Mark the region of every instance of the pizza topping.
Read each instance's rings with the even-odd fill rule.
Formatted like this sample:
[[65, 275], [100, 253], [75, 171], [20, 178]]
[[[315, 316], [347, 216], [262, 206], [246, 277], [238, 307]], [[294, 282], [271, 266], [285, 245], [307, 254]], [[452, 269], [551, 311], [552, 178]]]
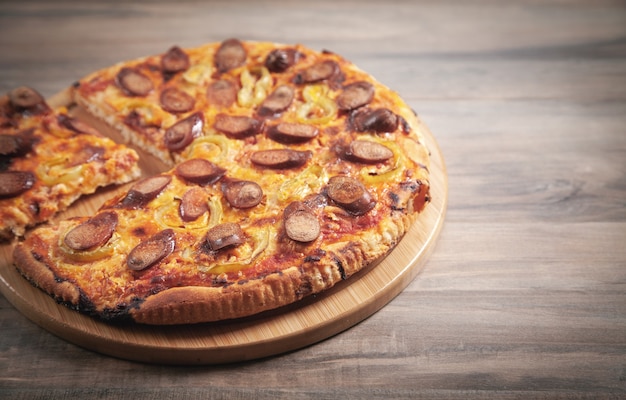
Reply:
[[112, 212], [103, 212], [84, 222], [75, 227], [66, 234], [64, 241], [66, 246], [73, 250], [80, 251], [89, 250], [103, 245], [112, 237], [118, 222], [118, 217], [116, 213]]
[[294, 89], [288, 85], [281, 85], [276, 88], [262, 103], [259, 110], [259, 114], [265, 116], [274, 115], [286, 110], [291, 104], [294, 98]]
[[159, 262], [172, 253], [175, 247], [175, 235], [173, 229], [166, 229], [161, 231], [144, 241], [138, 244], [128, 255], [126, 262], [129, 269], [137, 271], [143, 270]]
[[359, 81], [348, 85], [343, 88], [343, 92], [337, 97], [336, 102], [340, 110], [349, 111], [358, 108], [367, 104], [372, 100], [375, 92], [374, 86], [370, 83], [366, 81]]
[[329, 198], [338, 205], [351, 213], [355, 215], [363, 215], [372, 209], [376, 203], [362, 183], [355, 179], [347, 176], [335, 176], [329, 180], [326, 192]]
[[8, 156], [12, 157], [19, 156], [23, 155], [29, 152], [32, 148], [32, 141], [27, 138], [25, 134], [19, 134], [16, 135], [0, 134], [0, 156]]
[[273, 126], [268, 129], [268, 134], [271, 139], [283, 143], [299, 143], [309, 141], [318, 135], [319, 131], [315, 126], [307, 124], [293, 123], [282, 122]]
[[227, 80], [218, 80], [213, 82], [208, 86], [207, 91], [207, 98], [210, 104], [216, 106], [225, 108], [228, 107], [237, 101], [238, 89], [235, 84], [231, 81]]
[[318, 82], [329, 79], [339, 71], [339, 66], [335, 61], [331, 60], [325, 60], [309, 67], [297, 74], [295, 78], [296, 83], [313, 83]]
[[202, 189], [198, 187], [194, 187], [186, 191], [182, 198], [179, 208], [179, 212], [182, 220], [186, 222], [194, 221], [208, 211], [207, 193]]
[[288, 237], [293, 240], [304, 243], [314, 241], [320, 235], [321, 229], [317, 216], [302, 202], [297, 201], [290, 204], [285, 210], [283, 215], [285, 231]]
[[99, 131], [87, 124], [75, 118], [68, 116], [64, 114], [60, 114], [57, 118], [58, 123], [62, 126], [75, 132], [85, 134], [97, 136], [102, 136]]
[[223, 185], [223, 191], [226, 199], [231, 206], [235, 208], [250, 208], [259, 204], [263, 196], [262, 188], [256, 183], [251, 181], [233, 181]]
[[244, 234], [239, 225], [235, 223], [224, 223], [215, 226], [207, 232], [205, 239], [211, 250], [216, 251], [226, 247], [239, 245], [244, 243]]
[[215, 64], [219, 72], [225, 72], [234, 68], [244, 65], [246, 61], [247, 55], [246, 51], [241, 42], [237, 39], [230, 39], [223, 41], [215, 54], [214, 59]]
[[372, 141], [362, 140], [356, 140], [351, 142], [348, 149], [346, 150], [345, 157], [358, 162], [369, 164], [373, 164], [386, 161], [394, 156], [393, 151], [381, 144]]
[[180, 163], [176, 168], [176, 174], [180, 177], [192, 182], [204, 185], [209, 185], [216, 182], [224, 175], [226, 171], [218, 166], [205, 159], [195, 158]]
[[133, 185], [121, 202], [121, 206], [129, 208], [138, 208], [144, 205], [161, 193], [171, 181], [171, 176], [163, 175], [158, 175], [141, 180]]
[[150, 78], [134, 68], [124, 67], [117, 73], [116, 80], [118, 84], [128, 95], [135, 96], [145, 96], [153, 90], [153, 84]]
[[262, 122], [253, 118], [245, 116], [235, 116], [224, 114], [218, 114], [215, 119], [214, 128], [219, 131], [228, 135], [234, 138], [241, 139], [254, 135], [260, 132], [263, 126]]
[[299, 151], [288, 149], [273, 149], [271, 150], [263, 150], [254, 152], [251, 156], [251, 161], [255, 164], [259, 166], [276, 169], [296, 168], [305, 164], [311, 156], [311, 151]]
[[161, 58], [161, 69], [166, 73], [173, 74], [178, 72], [188, 70], [190, 63], [188, 55], [178, 46], [172, 46]]
[[66, 165], [65, 167], [68, 168], [74, 167], [83, 164], [94, 162], [100, 160], [102, 160], [105, 153], [105, 149], [101, 147], [89, 144], [88, 144], [76, 152]]
[[21, 111], [27, 110], [33, 112], [37, 112], [49, 109], [42, 95], [33, 89], [25, 86], [21, 86], [12, 90], [8, 94], [10, 103], [16, 110]]
[[164, 137], [165, 144], [167, 148], [173, 151], [178, 151], [183, 149], [186, 147], [192, 142], [194, 138], [201, 135], [204, 123], [203, 122], [203, 116], [201, 112], [197, 112], [184, 119], [177, 122], [166, 130]]
[[298, 107], [296, 111], [297, 118], [299, 122], [315, 124], [325, 124], [334, 120], [337, 116], [337, 104], [328, 95], [329, 87], [324, 84], [306, 85], [302, 91], [302, 93], [305, 102]]
[[13, 155], [19, 153], [22, 146], [22, 141], [20, 137], [14, 135], [0, 134], [0, 155], [3, 156]]
[[35, 182], [35, 177], [33, 173], [25, 171], [7, 171], [3, 172], [0, 172], [0, 198], [8, 198], [17, 196], [31, 188]]
[[241, 73], [240, 78], [241, 88], [238, 92], [237, 96], [237, 100], [240, 106], [245, 107], [252, 107], [262, 102], [267, 96], [270, 89], [272, 88], [273, 80], [271, 75], [267, 68], [261, 67], [257, 67], [252, 69], [244, 69]]
[[167, 111], [173, 113], [181, 113], [189, 111], [194, 107], [195, 103], [195, 99], [185, 92], [179, 89], [172, 87], [164, 89], [161, 93], [160, 98], [160, 102], [163, 108]]
[[378, 108], [376, 109], [360, 109], [354, 112], [351, 116], [351, 121], [355, 129], [360, 132], [364, 132], [369, 131], [378, 133], [391, 132], [395, 131], [397, 129], [399, 122], [399, 117], [387, 108]]
[[269, 71], [273, 72], [278, 73], [286, 71], [289, 67], [296, 63], [299, 57], [299, 53], [293, 49], [274, 49], [267, 56], [265, 61], [265, 65]]

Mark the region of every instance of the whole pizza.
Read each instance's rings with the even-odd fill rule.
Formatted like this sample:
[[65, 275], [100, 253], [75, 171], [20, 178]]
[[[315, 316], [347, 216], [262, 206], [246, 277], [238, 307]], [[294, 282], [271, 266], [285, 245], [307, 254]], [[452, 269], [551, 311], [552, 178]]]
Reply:
[[[28, 280], [67, 306], [106, 321], [132, 321], [156, 325], [208, 322], [244, 317], [291, 304], [307, 296], [327, 290], [387, 255], [399, 242], [429, 201], [429, 153], [424, 142], [424, 127], [409, 106], [397, 94], [337, 54], [327, 51], [317, 52], [300, 45], [284, 45], [231, 39], [187, 49], [174, 46], [159, 54], [111, 66], [79, 80], [73, 87], [75, 103], [122, 134], [130, 146], [151, 154], [169, 166], [161, 173], [136, 180], [128, 189], [108, 199], [95, 214], [47, 223], [29, 231], [14, 249], [14, 264]], [[12, 197], [24, 196], [31, 189], [17, 184]], [[63, 111], [53, 110], [57, 123]]]

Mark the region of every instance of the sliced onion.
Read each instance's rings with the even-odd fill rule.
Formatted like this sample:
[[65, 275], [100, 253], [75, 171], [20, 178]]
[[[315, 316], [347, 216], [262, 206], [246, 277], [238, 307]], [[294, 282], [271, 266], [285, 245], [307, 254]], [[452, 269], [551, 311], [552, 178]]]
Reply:
[[369, 184], [378, 184], [389, 181], [398, 181], [401, 179], [401, 175], [405, 168], [407, 161], [403, 153], [395, 142], [384, 141], [380, 141], [380, 143], [391, 149], [394, 155], [393, 158], [394, 160], [392, 164], [388, 169], [381, 171], [374, 167], [365, 167], [361, 169], [360, 174], [364, 183]]
[[243, 107], [249, 107], [260, 104], [267, 96], [273, 85], [273, 81], [268, 69], [264, 67], [260, 67], [253, 70], [244, 69], [240, 76], [241, 88], [238, 93], [237, 98], [239, 105]]
[[228, 148], [228, 140], [224, 135], [212, 134], [198, 137], [188, 146], [184, 153], [184, 159], [199, 158], [204, 158], [210, 160], [215, 163], [223, 160], [226, 156]]
[[336, 116], [338, 108], [335, 102], [327, 96], [328, 86], [321, 84], [314, 85], [309, 85], [304, 88], [302, 94], [306, 102], [302, 104], [297, 108], [296, 113], [298, 121], [302, 123], [325, 124], [332, 121]]
[[71, 182], [80, 183], [80, 179], [83, 175], [87, 166], [86, 164], [81, 164], [67, 168], [64, 165], [70, 161], [63, 157], [56, 157], [38, 165], [35, 172], [38, 178], [45, 184], [49, 186], [53, 186], [58, 184]]
[[210, 196], [208, 201], [209, 211], [210, 216], [208, 222], [207, 227], [211, 228], [212, 227], [218, 225], [221, 221], [223, 214], [223, 210], [220, 196]]

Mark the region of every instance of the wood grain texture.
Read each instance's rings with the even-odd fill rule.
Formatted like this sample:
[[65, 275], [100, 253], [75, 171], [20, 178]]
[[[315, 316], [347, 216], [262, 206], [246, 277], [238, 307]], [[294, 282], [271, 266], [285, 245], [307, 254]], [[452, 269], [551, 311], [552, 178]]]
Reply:
[[320, 343], [282, 356], [225, 366], [180, 368], [127, 362], [82, 349], [48, 333], [21, 315], [2, 297], [0, 303], [0, 398], [92, 398], [153, 399], [161, 397], [211, 398], [332, 399], [342, 398], [615, 399], [626, 397], [626, 84], [626, 5], [622, 0], [515, 1], [477, 0], [461, 1], [247, 1], [204, 2], [85, 2], [3, 1], [0, 6], [0, 91], [29, 83], [49, 96], [68, 86], [78, 77], [115, 61], [159, 52], [175, 43], [190, 46], [231, 37], [301, 43], [316, 49], [326, 48], [339, 52], [401, 94], [430, 127], [445, 156], [449, 180], [449, 207], [438, 245], [421, 274], [403, 292], [379, 312], [353, 328]]

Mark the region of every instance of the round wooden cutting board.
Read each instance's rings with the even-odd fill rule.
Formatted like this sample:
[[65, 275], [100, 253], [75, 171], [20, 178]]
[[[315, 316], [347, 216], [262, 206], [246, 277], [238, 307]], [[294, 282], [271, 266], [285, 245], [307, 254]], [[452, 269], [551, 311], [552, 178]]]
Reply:
[[[422, 269], [434, 247], [443, 224], [447, 203], [447, 178], [444, 161], [439, 148], [431, 132], [426, 132], [426, 138], [431, 154], [431, 192], [432, 200], [416, 223], [392, 252], [376, 265], [364, 270], [321, 295], [313, 296], [293, 305], [245, 319], [206, 324], [175, 326], [111, 325], [80, 314], [56, 303], [51, 297], [34, 287], [19, 274], [12, 263], [12, 244], [0, 245], [0, 291], [17, 309], [34, 322], [50, 332], [72, 343], [97, 352], [125, 359], [144, 362], [171, 364], [214, 364], [249, 360], [273, 355], [297, 349], [318, 342], [351, 327], [379, 310], [404, 289]], [[110, 190], [102, 190], [79, 201], [69, 210], [61, 214], [58, 218], [91, 213], [111, 194]], [[69, 95], [63, 92], [48, 101], [55, 106], [69, 105]], [[154, 167], [149, 163], [143, 166], [146, 173], [151, 173]]]

